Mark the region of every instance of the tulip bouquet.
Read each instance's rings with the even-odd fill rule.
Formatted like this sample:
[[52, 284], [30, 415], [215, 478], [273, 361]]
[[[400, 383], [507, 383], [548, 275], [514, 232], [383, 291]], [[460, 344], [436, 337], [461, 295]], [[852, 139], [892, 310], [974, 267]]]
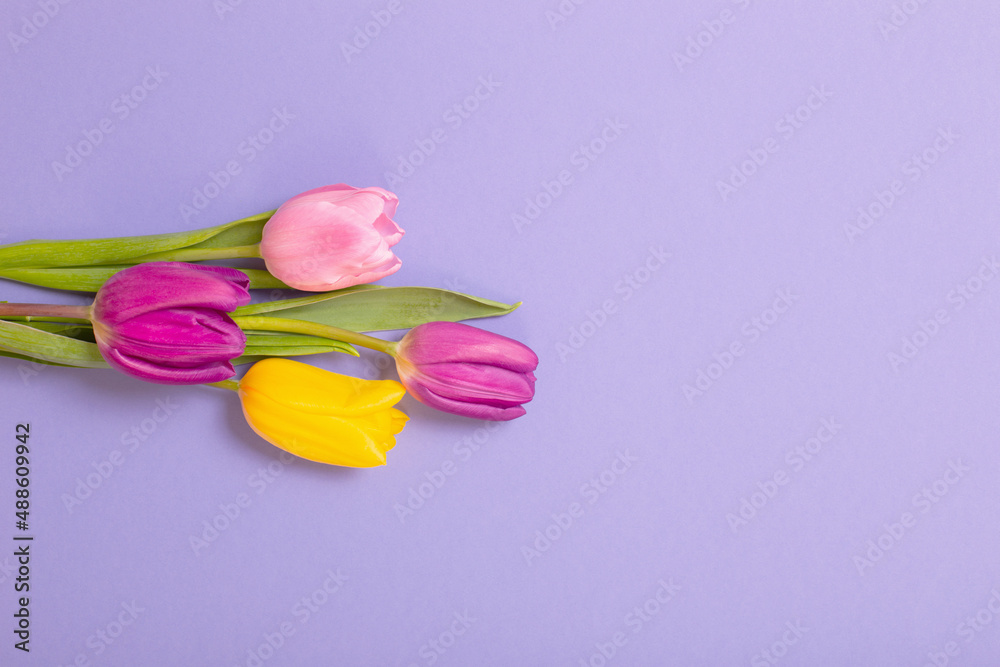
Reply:
[[[437, 288], [377, 286], [370, 283], [399, 270], [401, 262], [391, 249], [405, 234], [393, 219], [399, 201], [393, 193], [374, 187], [360, 189], [341, 184], [311, 190], [290, 199], [278, 209], [216, 227], [172, 234], [70, 241], [30, 241], [0, 246], [0, 277], [49, 288], [96, 293], [91, 305], [20, 304], [0, 302], [0, 355], [75, 368], [111, 368], [143, 381], [176, 385], [200, 384], [236, 391], [250, 428], [273, 445], [309, 460], [350, 467], [381, 466], [409, 417], [395, 407], [407, 391], [422, 403], [447, 413], [489, 420], [510, 420], [525, 414], [523, 404], [533, 399], [537, 356], [520, 342], [458, 322], [508, 313], [518, 307]], [[286, 357], [335, 352], [358, 356], [357, 346], [393, 356], [400, 381], [362, 379], [333, 373]], [[315, 293], [308, 296], [251, 303], [250, 289], [296, 289]], [[197, 262], [262, 259], [266, 268], [219, 266]], [[364, 332], [410, 329], [397, 343]], [[253, 364], [239, 380], [235, 379], [237, 365]]]

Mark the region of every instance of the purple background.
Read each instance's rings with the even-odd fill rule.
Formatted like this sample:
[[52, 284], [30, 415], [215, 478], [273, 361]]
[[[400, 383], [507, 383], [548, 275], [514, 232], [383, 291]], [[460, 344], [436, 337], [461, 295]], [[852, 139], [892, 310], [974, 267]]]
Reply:
[[[148, 386], [109, 371], [73, 371], [0, 360], [3, 541], [12, 537], [14, 424], [30, 421], [32, 432], [32, 652], [13, 650], [12, 557], [0, 557], [1, 661], [6, 664], [207, 665], [851, 665], [996, 664], [1000, 661], [1000, 604], [997, 346], [1000, 9], [995, 2], [854, 2], [834, 3], [564, 1], [480, 3], [454, 1], [102, 3], [8, 0], [0, 11], [1, 232], [4, 242], [165, 232], [209, 226], [269, 209], [302, 190], [337, 182], [388, 187], [400, 195], [403, 269], [384, 284], [447, 287], [524, 306], [512, 315], [477, 324], [528, 343], [541, 356], [536, 397], [525, 417], [486, 432], [482, 423], [433, 412], [407, 397], [401, 405], [412, 418], [384, 469], [358, 471], [282, 459], [244, 423], [235, 397], [209, 388]], [[367, 377], [396, 375], [365, 360], [325, 355], [310, 362]], [[64, 500], [117, 450], [121, 464], [79, 505]], [[4, 300], [82, 302], [84, 298], [4, 283]], [[105, 120], [100, 142], [70, 171], [52, 167]], [[206, 547], [190, 545], [212, 520], [226, 527]], [[209, 185], [231, 160], [240, 170], [222, 189]], [[222, 513], [241, 493], [251, 500], [232, 521]], [[193, 216], [196, 190], [211, 196]]]

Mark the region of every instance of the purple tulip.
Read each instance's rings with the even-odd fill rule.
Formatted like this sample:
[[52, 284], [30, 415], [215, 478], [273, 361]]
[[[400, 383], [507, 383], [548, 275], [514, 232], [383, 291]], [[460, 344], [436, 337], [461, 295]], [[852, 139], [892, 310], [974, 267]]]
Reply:
[[227, 313], [250, 301], [247, 275], [232, 268], [169, 262], [151, 262], [130, 267], [112, 276], [98, 292], [93, 306], [92, 319], [96, 342], [103, 357], [114, 368], [143, 380], [164, 384], [196, 384], [219, 381], [232, 377], [235, 373], [231, 360], [242, 355], [247, 338]]
[[397, 369], [403, 385], [419, 401], [442, 411], [474, 418], [498, 421], [512, 420], [526, 413], [522, 405], [533, 398], [535, 378], [534, 373], [539, 359], [530, 348], [515, 340], [460, 323], [434, 322], [417, 326], [405, 335], [396, 348]]

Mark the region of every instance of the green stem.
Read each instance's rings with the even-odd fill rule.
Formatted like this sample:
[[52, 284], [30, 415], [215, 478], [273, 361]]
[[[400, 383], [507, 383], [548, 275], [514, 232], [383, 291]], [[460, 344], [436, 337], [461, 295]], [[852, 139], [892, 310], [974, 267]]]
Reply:
[[209, 386], [226, 389], [234, 391], [238, 391], [239, 387], [239, 383], [234, 380], [229, 379], [217, 382], [209, 383], [205, 383], [206, 386]]
[[157, 261], [176, 261], [187, 262], [209, 260], [247, 258], [260, 258], [259, 246], [255, 245], [237, 246], [225, 248], [185, 248], [161, 252], [132, 258], [130, 262], [141, 263]]
[[91, 314], [91, 306], [80, 306], [45, 304], [29, 304], [0, 302], [0, 319], [10, 319], [22, 321], [56, 321], [89, 322]]
[[257, 316], [237, 316], [232, 318], [236, 324], [245, 330], [266, 331], [306, 334], [340, 341], [379, 351], [394, 356], [397, 343], [336, 327], [294, 319]]

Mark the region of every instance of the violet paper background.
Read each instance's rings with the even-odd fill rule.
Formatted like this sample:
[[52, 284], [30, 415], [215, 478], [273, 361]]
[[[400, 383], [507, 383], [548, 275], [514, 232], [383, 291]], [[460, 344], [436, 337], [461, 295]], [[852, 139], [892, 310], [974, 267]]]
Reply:
[[[399, 194], [403, 268], [383, 284], [444, 287], [524, 305], [512, 315], [474, 324], [525, 341], [541, 357], [537, 394], [524, 418], [492, 428], [403, 401], [412, 419], [384, 469], [360, 471], [291, 462], [250, 432], [233, 396], [209, 389], [146, 385], [109, 371], [72, 371], [1, 360], [0, 540], [13, 544], [15, 424], [31, 422], [32, 653], [14, 651], [12, 546], [0, 556], [3, 664], [88, 665], [991, 665], [1000, 661], [997, 345], [1000, 9], [992, 2], [871, 1], [846, 3], [521, 1], [482, 4], [451, 1], [101, 3], [11, 0], [0, 9], [0, 188], [2, 241], [127, 235], [199, 228], [261, 212], [306, 189], [337, 182], [387, 187]], [[326, 354], [309, 362], [365, 377], [396, 377], [372, 355], [358, 361]], [[4, 282], [3, 300], [82, 302], [86, 299]], [[119, 462], [78, 505], [64, 501], [108, 464]], [[224, 527], [201, 549], [191, 545], [212, 522]], [[87, 154], [67, 162], [67, 146]]]

